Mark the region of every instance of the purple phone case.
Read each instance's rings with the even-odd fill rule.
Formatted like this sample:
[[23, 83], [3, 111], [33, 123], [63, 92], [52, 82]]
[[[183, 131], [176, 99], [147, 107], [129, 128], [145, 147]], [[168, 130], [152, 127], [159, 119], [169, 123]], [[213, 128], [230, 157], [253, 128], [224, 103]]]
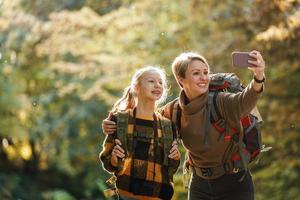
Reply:
[[257, 60], [253, 58], [248, 55], [250, 53], [248, 52], [232, 52], [232, 63], [234, 67], [256, 67], [256, 66], [248, 62], [248, 60], [255, 60], [253, 61]]

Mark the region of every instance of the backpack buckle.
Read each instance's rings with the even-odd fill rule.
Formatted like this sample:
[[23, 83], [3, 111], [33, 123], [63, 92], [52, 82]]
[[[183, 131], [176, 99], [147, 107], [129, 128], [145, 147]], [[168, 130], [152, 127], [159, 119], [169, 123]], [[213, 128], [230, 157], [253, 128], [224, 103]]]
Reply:
[[106, 182], [107, 184], [112, 185], [116, 183], [117, 179], [117, 178], [114, 174], [113, 176], [109, 178]]
[[239, 168], [235, 167], [233, 169], [233, 173], [238, 173], [239, 172]]
[[212, 174], [213, 174], [211, 169], [209, 168], [200, 168], [201, 172], [203, 176], [208, 177], [212, 176]]

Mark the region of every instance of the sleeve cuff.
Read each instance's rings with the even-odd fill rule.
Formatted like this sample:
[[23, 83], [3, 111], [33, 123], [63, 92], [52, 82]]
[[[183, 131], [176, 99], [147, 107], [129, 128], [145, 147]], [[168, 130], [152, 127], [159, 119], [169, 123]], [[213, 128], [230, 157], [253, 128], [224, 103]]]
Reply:
[[264, 89], [264, 84], [263, 82], [260, 90], [261, 91], [256, 91], [254, 88], [253, 83], [254, 85], [254, 80], [252, 80], [250, 85], [250, 89], [252, 92], [253, 93], [257, 95], [257, 94], [260, 95], [263, 93]]
[[111, 155], [104, 157], [102, 155], [101, 159], [103, 163], [104, 168], [108, 171], [114, 173], [112, 172], [116, 172], [118, 169], [117, 165], [116, 167], [111, 164]]

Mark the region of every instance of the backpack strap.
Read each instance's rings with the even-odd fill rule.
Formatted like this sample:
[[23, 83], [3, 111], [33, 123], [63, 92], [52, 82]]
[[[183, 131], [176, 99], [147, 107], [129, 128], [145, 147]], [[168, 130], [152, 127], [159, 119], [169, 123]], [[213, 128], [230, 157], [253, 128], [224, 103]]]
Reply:
[[171, 121], [161, 118], [160, 121], [163, 134], [162, 135], [163, 139], [162, 137], [164, 148], [164, 154], [163, 165], [168, 165], [168, 156], [165, 155], [169, 155], [169, 152], [172, 146], [173, 138], [172, 126]]
[[[128, 141], [127, 142], [128, 125], [129, 113], [125, 111], [121, 112], [118, 112], [117, 115], [117, 137], [120, 141], [125, 152], [125, 155], [129, 156]], [[118, 159], [118, 170], [121, 170], [122, 168], [122, 164], [121, 159]]]
[[213, 105], [211, 109], [211, 114], [213, 121], [217, 122], [221, 117], [221, 115], [218, 109], [217, 108], [216, 97], [217, 99], [218, 92], [209, 92], [209, 98], [208, 100], [210, 105]]
[[208, 98], [207, 111], [207, 120], [205, 124], [204, 131], [205, 129], [204, 145], [207, 149], [209, 147], [209, 143], [211, 138], [210, 128], [211, 122], [211, 115], [212, 101], [211, 96], [210, 94]]
[[182, 112], [181, 111], [179, 107], [179, 104], [178, 99], [179, 98], [175, 99], [173, 106], [173, 108], [171, 112], [172, 112], [171, 114], [171, 118], [174, 123], [178, 121], [178, 112]]
[[129, 113], [127, 112], [118, 112], [117, 115], [117, 138], [121, 141], [122, 145], [122, 147], [125, 151], [126, 153], [128, 152], [127, 143], [127, 137], [128, 125]]
[[173, 169], [171, 164], [172, 160], [168, 157], [170, 149], [172, 148], [172, 143], [174, 139], [174, 137], [172, 127], [172, 121], [169, 120], [163, 117], [160, 117], [160, 122], [162, 131], [163, 149], [164, 153], [163, 160], [163, 165], [168, 167], [168, 175], [170, 179], [173, 175]]
[[247, 166], [249, 162], [250, 158], [250, 156], [249, 155], [244, 153], [245, 144], [243, 142], [239, 137], [238, 132], [236, 134], [235, 132], [233, 136], [228, 135], [229, 131], [229, 125], [226, 121], [221, 115], [217, 105], [216, 99], [217, 99], [218, 92], [209, 92], [209, 98], [208, 102], [212, 102], [208, 104], [212, 106], [211, 107], [210, 111], [212, 116], [211, 120], [212, 124], [216, 124], [216, 126], [215, 126], [220, 133], [220, 135], [219, 139], [226, 139], [224, 140], [230, 139], [230, 143], [228, 149], [224, 152], [223, 161], [224, 163], [228, 160], [234, 145], [238, 145], [238, 152], [241, 160], [242, 168], [246, 170], [247, 170]]
[[217, 97], [219, 93], [220, 92], [214, 91], [215, 92], [210, 91], [209, 94], [209, 100], [211, 107], [211, 122], [216, 129], [220, 132], [220, 135], [218, 139], [219, 141], [222, 139], [228, 140], [229, 126], [225, 119], [222, 117], [220, 112], [217, 106]]
[[175, 131], [176, 135], [175, 135], [176, 140], [180, 139], [182, 138], [180, 133], [181, 125], [181, 112], [182, 112], [180, 107], [178, 98], [177, 98], [171, 103], [173, 104], [172, 107], [170, 117], [171, 115], [171, 119], [174, 124], [176, 129]]

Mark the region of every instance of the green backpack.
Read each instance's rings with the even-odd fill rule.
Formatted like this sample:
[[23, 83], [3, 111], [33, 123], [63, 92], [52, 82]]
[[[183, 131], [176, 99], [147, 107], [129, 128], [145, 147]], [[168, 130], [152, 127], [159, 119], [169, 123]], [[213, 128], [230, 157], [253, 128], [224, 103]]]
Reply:
[[[128, 133], [128, 129], [129, 113], [126, 111], [121, 111], [116, 114], [117, 118], [117, 137], [121, 142], [126, 156], [132, 156], [133, 150], [134, 152], [133, 145], [133, 140], [138, 137], [141, 136], [145, 138], [149, 137], [149, 133], [141, 133], [137, 134], [135, 131], [132, 135], [132, 137], [130, 137]], [[168, 157], [170, 149], [171, 149], [173, 140], [174, 140], [174, 136], [172, 128], [172, 121], [159, 115], [158, 116], [158, 120], [161, 126], [162, 134], [162, 138], [161, 138], [163, 145], [164, 152], [163, 161], [163, 165], [167, 167], [168, 167], [168, 174], [170, 178], [173, 176], [173, 170], [170, 164], [170, 160], [171, 161]], [[119, 160], [118, 168], [120, 169], [123, 167]], [[159, 138], [154, 138], [155, 141]]]
[[[120, 141], [127, 157], [132, 155], [134, 150], [133, 147], [133, 139], [140, 136], [144, 138], [149, 137], [149, 133], [141, 133], [137, 134], [137, 133], [132, 134], [128, 134], [129, 115], [128, 111], [120, 111], [116, 113], [117, 119], [117, 137]], [[174, 136], [172, 128], [172, 121], [159, 115], [158, 118], [161, 127], [162, 133], [162, 137], [161, 139], [163, 144], [164, 154], [163, 166], [166, 166], [168, 169], [168, 174], [169, 178], [173, 178], [173, 171], [171, 163], [170, 165], [171, 160], [167, 157], [172, 146]], [[105, 182], [113, 187], [104, 191], [104, 196], [108, 198], [118, 194], [118, 191], [116, 187], [116, 183], [117, 177], [114, 175]], [[118, 170], [121, 170], [123, 167], [123, 162], [118, 158]], [[154, 138], [156, 140], [158, 139]]]

